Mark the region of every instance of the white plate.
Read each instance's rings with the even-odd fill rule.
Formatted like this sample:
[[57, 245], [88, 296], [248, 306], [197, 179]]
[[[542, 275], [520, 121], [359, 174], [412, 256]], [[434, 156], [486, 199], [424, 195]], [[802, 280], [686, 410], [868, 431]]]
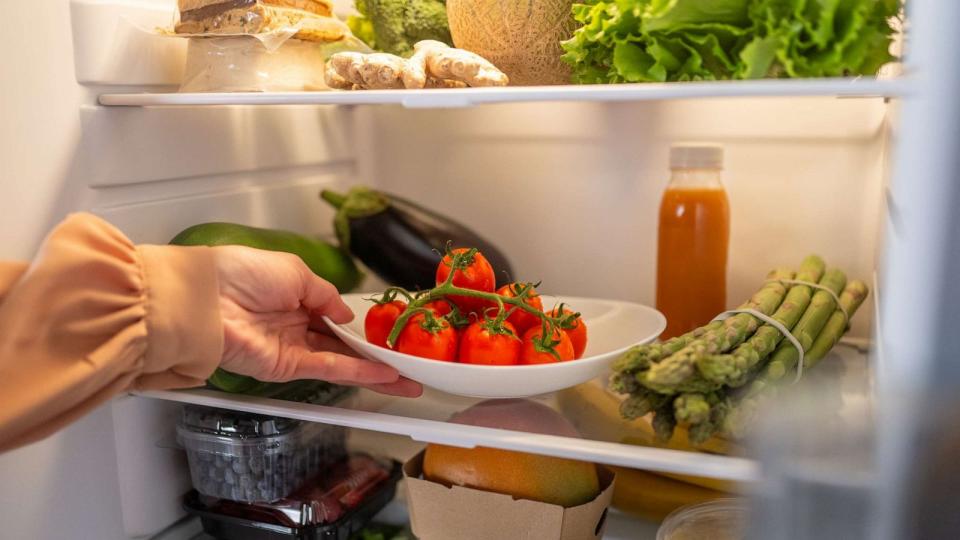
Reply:
[[[592, 379], [604, 372], [612, 362], [632, 346], [652, 342], [666, 327], [666, 318], [655, 309], [638, 304], [611, 300], [563, 297], [563, 301], [581, 314], [588, 329], [588, 343], [583, 359], [551, 364], [524, 366], [481, 366], [431, 360], [401, 353], [368, 343], [364, 337], [363, 323], [366, 313], [373, 303], [367, 300], [370, 294], [347, 294], [342, 298], [357, 316], [352, 322], [344, 325], [335, 325], [330, 320], [325, 321], [343, 341], [364, 357], [390, 364], [406, 377], [447, 393], [480, 398], [510, 398], [527, 397], [556, 391], [574, 386]], [[558, 303], [558, 298], [543, 295], [543, 305], [550, 309]]]

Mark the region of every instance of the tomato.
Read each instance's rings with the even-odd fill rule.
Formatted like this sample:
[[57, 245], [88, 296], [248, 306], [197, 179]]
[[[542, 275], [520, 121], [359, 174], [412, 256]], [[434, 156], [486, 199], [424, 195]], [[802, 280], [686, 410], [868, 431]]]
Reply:
[[369, 309], [365, 317], [364, 324], [364, 330], [367, 341], [381, 347], [388, 348], [387, 343], [387, 339], [394, 325], [399, 317], [408, 305], [402, 301], [393, 301], [387, 303], [375, 305]]
[[488, 365], [514, 365], [518, 363], [521, 347], [521, 341], [513, 326], [508, 322], [502, 322], [502, 329], [512, 333], [503, 333], [491, 330], [489, 323], [478, 321], [469, 325], [462, 333], [457, 361], [467, 364]]
[[[520, 336], [524, 334], [528, 329], [541, 324], [541, 318], [520, 309], [516, 309], [507, 319], [517, 330]], [[542, 301], [534, 289], [532, 289], [524, 301], [524, 303], [542, 312], [543, 308]], [[515, 283], [504, 286], [495, 292], [500, 295], [511, 298], [516, 298], [519, 290], [519, 285]], [[509, 311], [514, 306], [504, 306]]]
[[[453, 277], [452, 284], [457, 287], [492, 293], [495, 289], [496, 281], [493, 268], [481, 252], [476, 252], [469, 264], [466, 268], [457, 270]], [[482, 312], [489, 304], [483, 300], [464, 296], [451, 295], [448, 299], [459, 307], [463, 312]], [[451, 272], [452, 258], [448, 253], [442, 260], [437, 269], [436, 276], [436, 284], [441, 285], [446, 281]], [[462, 253], [470, 250], [464, 248], [453, 249], [454, 254]]]
[[566, 332], [560, 331], [554, 331], [553, 340], [557, 342], [553, 347], [560, 357], [559, 359], [546, 350], [538, 350], [539, 345], [535, 342], [539, 340], [543, 330], [542, 327], [535, 327], [530, 329], [524, 334], [520, 358], [520, 365], [542, 364], [555, 363], [559, 361], [568, 361], [574, 359], [574, 351], [572, 343]]
[[419, 313], [410, 318], [400, 335], [397, 342], [397, 348], [399, 352], [425, 358], [444, 361], [456, 361], [458, 346], [458, 333], [445, 319], [433, 316], [428, 320], [425, 314]]
[[442, 300], [435, 300], [424, 305], [423, 307], [434, 311], [440, 316], [445, 316], [452, 312], [452, 308], [449, 302]]
[[[587, 344], [587, 328], [581, 317], [577, 317], [574, 324], [573, 328], [563, 329], [569, 336], [573, 346], [576, 359], [582, 358]], [[559, 312], [555, 309], [548, 314], [552, 317], [557, 317]], [[567, 314], [576, 313], [564, 307], [563, 314]]]

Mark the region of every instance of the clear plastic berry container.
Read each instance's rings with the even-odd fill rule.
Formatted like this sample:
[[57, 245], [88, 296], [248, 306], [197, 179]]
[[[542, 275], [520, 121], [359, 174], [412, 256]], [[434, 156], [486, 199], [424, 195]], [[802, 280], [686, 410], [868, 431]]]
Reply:
[[346, 454], [346, 430], [340, 427], [198, 406], [185, 406], [177, 430], [178, 441], [186, 449], [193, 486], [203, 495], [241, 502], [272, 502], [287, 496], [298, 488], [303, 481], [311, 477], [328, 465], [344, 458]]

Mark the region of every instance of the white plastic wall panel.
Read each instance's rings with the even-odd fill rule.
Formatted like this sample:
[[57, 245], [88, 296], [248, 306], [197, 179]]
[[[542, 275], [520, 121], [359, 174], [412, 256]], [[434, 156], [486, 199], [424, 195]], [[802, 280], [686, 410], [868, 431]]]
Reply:
[[[885, 103], [879, 99], [795, 98], [791, 99], [684, 101], [608, 105], [592, 104], [535, 104], [485, 107], [471, 110], [411, 111], [394, 108], [366, 109], [362, 132], [374, 138], [375, 168], [367, 174], [382, 187], [463, 220], [502, 247], [513, 258], [520, 278], [544, 281], [544, 291], [557, 294], [619, 298], [651, 304], [654, 300], [657, 223], [659, 199], [669, 177], [668, 156], [671, 141], [710, 140], [726, 146], [725, 182], [733, 208], [727, 302], [731, 307], [749, 296], [772, 267], [798, 264], [807, 253], [818, 253], [856, 277], [870, 281], [875, 267], [877, 230], [881, 215]], [[856, 316], [853, 335], [867, 336], [871, 319], [869, 308]]]
[[[320, 187], [344, 187], [356, 170], [351, 110], [319, 107], [218, 107], [205, 110], [108, 109], [96, 106], [96, 95], [107, 85], [176, 84], [176, 52], [152, 50], [117, 17], [174, 9], [172, 0], [119, 0], [108, 2], [54, 0], [3, 5], [10, 20], [43, 21], [41, 40], [34, 25], [12, 25], [0, 35], [3, 50], [28, 52], [7, 55], [0, 76], [0, 249], [2, 259], [29, 259], [46, 233], [70, 211], [89, 210], [106, 217], [137, 242], [164, 243], [186, 225], [219, 219], [328, 235], [332, 212], [316, 198]], [[152, 534], [182, 515], [175, 496], [188, 485], [181, 454], [156, 445], [163, 438], [154, 427], [169, 425], [177, 407], [159, 401], [119, 399], [41, 443], [0, 456], [0, 520], [4, 525], [2, 538], [89, 538], [112, 540]], [[165, 48], [178, 40], [158, 38]], [[97, 87], [82, 87], [77, 80], [97, 83]], [[139, 58], [135, 66], [122, 59]]]

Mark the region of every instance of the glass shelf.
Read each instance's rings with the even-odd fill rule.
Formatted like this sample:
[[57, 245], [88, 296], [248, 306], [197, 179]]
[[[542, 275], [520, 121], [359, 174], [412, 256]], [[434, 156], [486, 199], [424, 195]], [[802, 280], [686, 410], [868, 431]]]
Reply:
[[401, 105], [408, 108], [455, 108], [486, 104], [530, 102], [611, 102], [734, 97], [792, 97], [815, 96], [852, 97], [903, 97], [909, 93], [909, 85], [906, 79], [834, 78], [830, 79], [793, 79], [629, 84], [447, 89], [293, 92], [183, 93], [109, 93], [100, 95], [99, 104], [106, 106], [145, 107], [154, 106], [269, 105], [361, 105], [384, 104]]
[[[450, 416], [482, 400], [450, 395], [427, 389], [420, 399], [394, 398], [363, 390], [332, 407], [229, 394], [207, 389], [139, 393], [143, 397], [226, 408], [406, 436], [418, 441], [467, 447], [484, 446], [556, 456], [653, 471], [744, 481], [757, 480], [760, 471], [756, 463], [748, 459], [717, 454], [627, 444], [623, 441], [645, 444], [652, 441], [644, 420], [625, 422], [616, 413], [616, 397], [606, 392], [597, 380], [584, 386], [530, 399], [559, 411], [583, 432], [583, 439], [455, 424], [447, 421]], [[846, 404], [870, 397], [866, 354], [854, 348], [839, 345], [816, 371], [837, 369], [828, 376], [838, 380], [837, 388]]]

